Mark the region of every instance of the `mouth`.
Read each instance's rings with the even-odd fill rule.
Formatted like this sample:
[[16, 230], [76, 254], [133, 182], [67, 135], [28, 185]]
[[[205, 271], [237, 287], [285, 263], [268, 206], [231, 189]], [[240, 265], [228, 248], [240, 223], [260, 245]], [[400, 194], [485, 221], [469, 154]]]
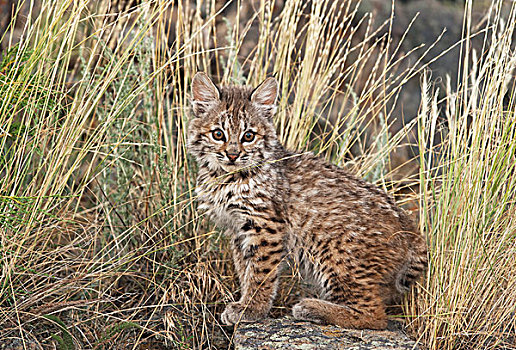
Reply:
[[245, 165], [239, 163], [242, 163], [240, 162], [231, 161], [227, 161], [223, 163], [221, 163], [222, 168], [226, 171], [229, 172], [235, 172], [240, 170], [246, 167]]
[[232, 161], [227, 161], [223, 163], [222, 162], [223, 167], [234, 169], [236, 169], [242, 166], [240, 164], [239, 166], [236, 162]]

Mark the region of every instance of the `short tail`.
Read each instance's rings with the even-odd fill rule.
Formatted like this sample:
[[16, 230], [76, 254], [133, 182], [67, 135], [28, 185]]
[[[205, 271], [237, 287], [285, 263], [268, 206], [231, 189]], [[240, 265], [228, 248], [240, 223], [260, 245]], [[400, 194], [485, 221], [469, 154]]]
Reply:
[[408, 291], [413, 284], [421, 277], [428, 267], [428, 254], [427, 245], [423, 235], [419, 233], [419, 231], [412, 222], [410, 228], [414, 235], [409, 250], [409, 256], [404, 266], [398, 274], [396, 281], [396, 289], [402, 294]]
[[420, 278], [426, 269], [428, 263], [426, 255], [423, 257], [419, 257], [410, 259], [405, 268], [401, 271], [396, 280], [396, 288], [401, 294], [408, 292], [413, 284]]

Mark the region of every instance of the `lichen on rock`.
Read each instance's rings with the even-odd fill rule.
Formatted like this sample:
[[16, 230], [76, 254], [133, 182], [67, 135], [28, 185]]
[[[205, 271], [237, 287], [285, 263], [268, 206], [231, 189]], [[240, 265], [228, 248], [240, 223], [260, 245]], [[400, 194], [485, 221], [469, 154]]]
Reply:
[[234, 338], [235, 350], [256, 350], [289, 349], [310, 350], [323, 349], [364, 350], [373, 349], [377, 350], [390, 349], [418, 349], [416, 342], [403, 333], [399, 326], [394, 322], [390, 322], [388, 329], [384, 331], [364, 330], [350, 330], [331, 325], [322, 325], [296, 320], [290, 317], [285, 317], [278, 319], [266, 319], [259, 322], [240, 324], [235, 331]]

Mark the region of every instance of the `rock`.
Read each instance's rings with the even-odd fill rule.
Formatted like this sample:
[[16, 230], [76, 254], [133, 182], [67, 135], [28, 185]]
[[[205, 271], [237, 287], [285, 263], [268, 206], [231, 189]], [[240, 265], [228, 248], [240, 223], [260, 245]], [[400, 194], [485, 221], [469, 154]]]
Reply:
[[0, 338], [0, 349], [3, 350], [42, 350], [42, 348], [40, 344], [35, 341], [26, 339], [23, 341], [19, 338]]
[[295, 320], [291, 316], [278, 319], [266, 319], [260, 322], [240, 324], [234, 335], [235, 350], [245, 350], [258, 349], [262, 350], [283, 349], [313, 350], [320, 349], [364, 350], [371, 349], [379, 350], [388, 349], [418, 349], [416, 342], [412, 340], [402, 332], [396, 322], [390, 322], [388, 330], [383, 331], [363, 330], [350, 330], [331, 325], [318, 325], [313, 323]]

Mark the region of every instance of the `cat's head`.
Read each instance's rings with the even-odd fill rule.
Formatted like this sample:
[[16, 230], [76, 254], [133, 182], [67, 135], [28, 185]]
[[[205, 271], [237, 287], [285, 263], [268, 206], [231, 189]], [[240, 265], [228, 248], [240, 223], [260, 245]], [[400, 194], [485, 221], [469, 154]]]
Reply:
[[276, 109], [276, 100], [278, 92], [278, 84], [275, 78], [268, 78], [255, 89], [242, 86], [227, 86], [217, 87], [205, 73], [200, 72], [195, 75], [192, 82], [192, 104], [194, 117], [190, 122], [188, 130], [188, 150], [202, 166], [206, 166], [213, 170], [218, 170], [222, 169], [229, 172], [255, 165], [262, 165], [265, 160], [271, 160], [273, 154], [278, 145], [276, 133], [272, 119]]

